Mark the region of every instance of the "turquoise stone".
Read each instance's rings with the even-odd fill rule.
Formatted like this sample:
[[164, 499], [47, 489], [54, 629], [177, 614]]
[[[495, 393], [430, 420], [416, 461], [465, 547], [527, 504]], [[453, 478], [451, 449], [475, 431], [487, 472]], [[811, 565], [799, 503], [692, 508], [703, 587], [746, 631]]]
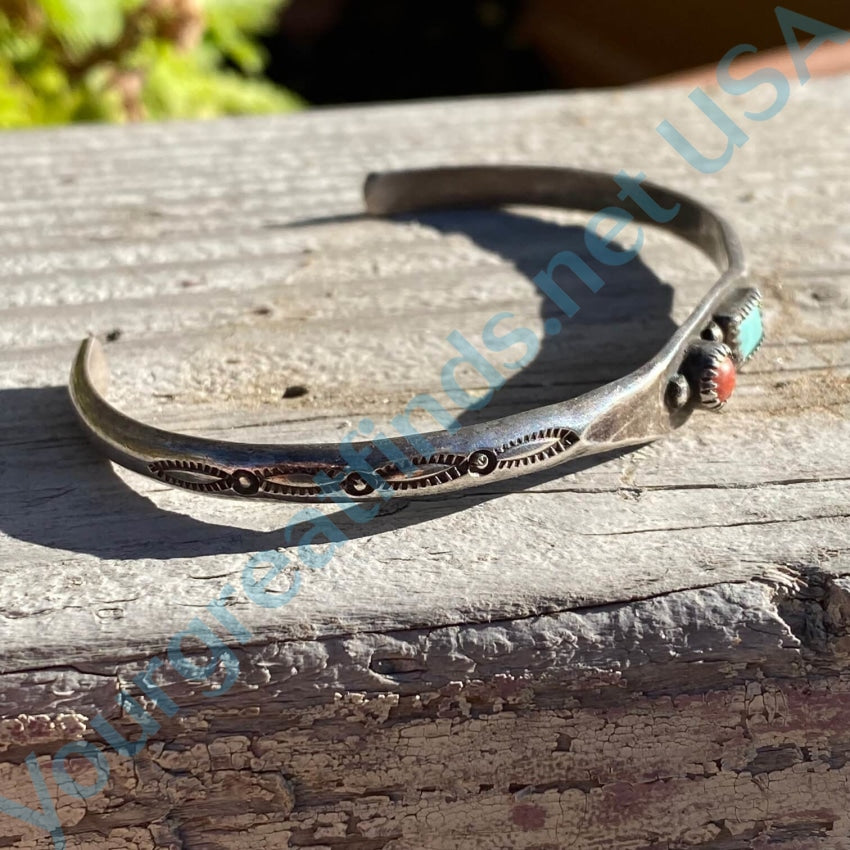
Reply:
[[764, 335], [762, 316], [760, 306], [756, 305], [738, 326], [737, 340], [742, 362], [747, 360], [758, 347], [762, 340]]

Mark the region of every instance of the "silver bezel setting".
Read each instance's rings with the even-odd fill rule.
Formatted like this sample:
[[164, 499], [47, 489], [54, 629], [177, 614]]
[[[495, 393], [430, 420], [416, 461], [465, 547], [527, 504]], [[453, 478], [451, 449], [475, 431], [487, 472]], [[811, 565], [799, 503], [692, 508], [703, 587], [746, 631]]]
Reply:
[[755, 288], [736, 290], [733, 296], [724, 303], [721, 308], [714, 316], [714, 322], [722, 329], [725, 342], [731, 350], [733, 361], [738, 368], [750, 360], [760, 350], [765, 338], [763, 316], [762, 317], [762, 338], [752, 352], [746, 357], [742, 356], [740, 340], [740, 329], [743, 323], [755, 309], [761, 309], [762, 296], [759, 290]]
[[725, 406], [726, 401], [719, 398], [717, 380], [721, 363], [729, 358], [735, 364], [733, 352], [730, 347], [724, 343], [713, 342], [701, 347], [701, 354], [706, 359], [699, 373], [698, 384], [698, 395], [701, 404], [708, 409], [719, 411]]

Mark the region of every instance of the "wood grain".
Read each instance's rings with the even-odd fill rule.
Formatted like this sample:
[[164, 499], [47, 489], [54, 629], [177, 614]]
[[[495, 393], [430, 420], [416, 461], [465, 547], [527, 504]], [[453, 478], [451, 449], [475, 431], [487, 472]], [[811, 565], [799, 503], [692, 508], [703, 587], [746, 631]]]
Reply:
[[[0, 465], [0, 794], [38, 808], [25, 757], [36, 752], [70, 848], [485, 848], [844, 848], [850, 840], [848, 818], [850, 483], [850, 78], [795, 87], [788, 107], [769, 123], [745, 123], [752, 103], [713, 95], [752, 136], [723, 171], [710, 177], [692, 170], [653, 129], [664, 118], [707, 146], [719, 144], [682, 90], [673, 88], [317, 111], [289, 117], [0, 134]], [[637, 173], [691, 193], [722, 211], [741, 232], [755, 281], [765, 293], [769, 340], [744, 374], [727, 414], [696, 416], [671, 439], [628, 453], [445, 498], [393, 504], [368, 524], [326, 509], [347, 540], [322, 570], [304, 570], [298, 596], [275, 610], [253, 604], [240, 589], [243, 570], [252, 554], [278, 549], [290, 555], [311, 521], [286, 528], [300, 508], [197, 497], [108, 466], [84, 441], [73, 420], [64, 388], [75, 345], [88, 332], [111, 336], [112, 398], [125, 410], [163, 427], [242, 440], [336, 440], [367, 416], [385, 430], [418, 392], [441, 397], [440, 368], [454, 353], [446, 338], [453, 329], [478, 342], [487, 319], [504, 310], [540, 336], [549, 311], [530, 280], [559, 249], [580, 249], [586, 215], [525, 208], [430, 214], [384, 222], [362, 216], [360, 190], [366, 172], [396, 167], [479, 162], [564, 164]], [[714, 272], [697, 253], [661, 232], [651, 232], [638, 260], [612, 273], [598, 296], [576, 290], [582, 309], [524, 370], [511, 372], [484, 410], [457, 412], [466, 423], [578, 395], [648, 360], [711, 283]], [[103, 742], [91, 725], [99, 711], [131, 739], [140, 729], [114, 701], [155, 656], [164, 660], [160, 684], [180, 708], [173, 717], [141, 697], [161, 727], [134, 760], [108, 750], [109, 783], [86, 801], [61, 792], [49, 760], [69, 740]], [[197, 616], [216, 628], [234, 649], [239, 678], [223, 697], [203, 696], [210, 682], [187, 682], [165, 661], [168, 642]], [[0, 847], [52, 847], [46, 832], [0, 812]], [[205, 611], [227, 583], [237, 589], [226, 608], [253, 634], [241, 645]], [[83, 784], [95, 774], [76, 759]]]

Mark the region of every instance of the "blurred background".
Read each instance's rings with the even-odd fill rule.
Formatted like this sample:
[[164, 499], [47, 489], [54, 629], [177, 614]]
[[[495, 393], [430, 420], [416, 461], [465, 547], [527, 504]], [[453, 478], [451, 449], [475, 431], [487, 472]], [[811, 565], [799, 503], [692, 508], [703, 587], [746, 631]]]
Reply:
[[[604, 0], [582, 4], [558, 0], [430, 0], [426, 4], [395, 0], [0, 0], [0, 128], [91, 121], [131, 121], [287, 111], [317, 105], [634, 84], [649, 81], [711, 83], [716, 62], [735, 44], [750, 43], [761, 51], [748, 62], [779, 66], [794, 76], [774, 12], [775, 0], [714, 0], [710, 3], [675, 0]], [[849, 0], [788, 0], [794, 11], [850, 31]], [[819, 76], [850, 71], [850, 42], [819, 48], [813, 68]]]

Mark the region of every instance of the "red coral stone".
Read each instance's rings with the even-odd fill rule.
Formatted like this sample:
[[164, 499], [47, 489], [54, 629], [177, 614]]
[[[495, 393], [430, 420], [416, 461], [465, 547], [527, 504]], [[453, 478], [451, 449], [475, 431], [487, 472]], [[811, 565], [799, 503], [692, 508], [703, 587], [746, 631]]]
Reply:
[[735, 388], [737, 375], [735, 366], [731, 357], [725, 357], [716, 368], [717, 374], [714, 379], [718, 399], [722, 402], [726, 402], [731, 396]]

